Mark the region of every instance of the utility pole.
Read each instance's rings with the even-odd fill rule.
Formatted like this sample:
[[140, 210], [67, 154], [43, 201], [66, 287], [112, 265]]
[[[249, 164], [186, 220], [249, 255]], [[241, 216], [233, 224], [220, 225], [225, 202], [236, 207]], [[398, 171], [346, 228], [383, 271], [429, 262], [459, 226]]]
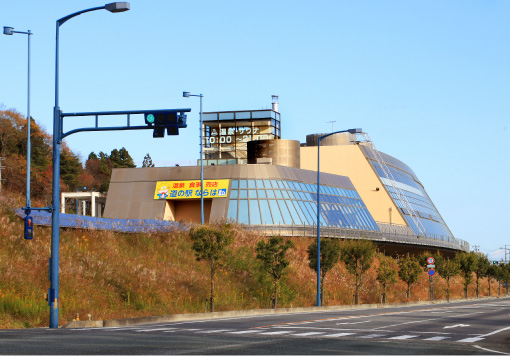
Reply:
[[510, 247], [510, 245], [506, 245], [505, 243], [504, 247], [500, 247], [505, 250], [504, 259], [504, 263], [507, 264], [507, 249], [509, 249]]
[[329, 121], [326, 123], [331, 123], [332, 125], [332, 132], [334, 132], [334, 123], [337, 121]]

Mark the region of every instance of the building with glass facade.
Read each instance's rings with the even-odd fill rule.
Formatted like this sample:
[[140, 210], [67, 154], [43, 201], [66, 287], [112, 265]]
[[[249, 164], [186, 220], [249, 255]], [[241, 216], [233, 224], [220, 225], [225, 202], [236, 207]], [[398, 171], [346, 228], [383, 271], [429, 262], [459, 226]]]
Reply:
[[[455, 238], [431, 200], [417, 176], [407, 165], [395, 158], [376, 150], [366, 134], [337, 134], [322, 140], [320, 150], [320, 194], [317, 200], [317, 140], [320, 134], [308, 135], [305, 143], [280, 139], [280, 115], [275, 107], [271, 110], [205, 113], [203, 122], [204, 138], [204, 216], [206, 222], [230, 220], [267, 235], [302, 236], [317, 236], [317, 201], [320, 205], [321, 236], [344, 238], [370, 238], [381, 248], [392, 253], [403, 253], [412, 250], [422, 250], [452, 252], [469, 250], [469, 243]], [[113, 169], [104, 216], [114, 218], [159, 219], [200, 223], [200, 197], [201, 191], [200, 170], [198, 166], [182, 167]]]

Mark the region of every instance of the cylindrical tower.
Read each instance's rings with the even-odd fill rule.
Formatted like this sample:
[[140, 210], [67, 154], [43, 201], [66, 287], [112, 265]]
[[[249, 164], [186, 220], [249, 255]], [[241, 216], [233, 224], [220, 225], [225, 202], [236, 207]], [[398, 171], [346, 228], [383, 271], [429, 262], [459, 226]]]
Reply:
[[247, 143], [248, 153], [248, 164], [271, 164], [296, 168], [300, 168], [300, 143], [296, 140], [261, 140], [251, 141]]

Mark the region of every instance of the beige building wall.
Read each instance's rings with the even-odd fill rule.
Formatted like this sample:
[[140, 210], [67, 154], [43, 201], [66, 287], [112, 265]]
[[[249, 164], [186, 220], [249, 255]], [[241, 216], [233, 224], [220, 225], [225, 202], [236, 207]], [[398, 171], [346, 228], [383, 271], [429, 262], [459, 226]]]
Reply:
[[[362, 151], [359, 145], [321, 146], [320, 151], [320, 168], [321, 172], [335, 174], [349, 177], [368, 209], [374, 219], [379, 222], [407, 225], [399, 209], [395, 204], [376, 173]], [[301, 159], [301, 169], [317, 171], [317, 146], [310, 147], [301, 147], [300, 155]]]

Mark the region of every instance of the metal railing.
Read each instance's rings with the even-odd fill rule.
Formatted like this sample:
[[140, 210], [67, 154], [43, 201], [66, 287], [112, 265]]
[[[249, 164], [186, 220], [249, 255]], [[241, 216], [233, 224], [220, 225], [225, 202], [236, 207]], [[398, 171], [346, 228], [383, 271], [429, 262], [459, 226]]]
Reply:
[[[376, 242], [387, 242], [423, 246], [428, 246], [432, 248], [445, 248], [469, 252], [469, 245], [466, 241], [446, 236], [417, 236], [411, 228], [405, 225], [382, 223], [378, 222], [379, 231], [358, 229], [350, 229], [338, 227], [321, 226], [321, 236], [334, 238], [357, 239], [367, 238]], [[242, 225], [248, 230], [257, 231], [266, 236], [294, 236], [317, 237], [317, 230], [316, 225]]]

